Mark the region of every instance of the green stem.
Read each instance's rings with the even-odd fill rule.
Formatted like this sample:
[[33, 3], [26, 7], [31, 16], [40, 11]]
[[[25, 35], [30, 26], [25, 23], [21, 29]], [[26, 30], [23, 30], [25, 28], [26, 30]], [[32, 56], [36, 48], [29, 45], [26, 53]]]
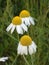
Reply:
[[19, 55], [18, 54], [12, 64], [13, 65], [14, 65], [14, 64], [16, 61]]
[[28, 65], [30, 65], [28, 61], [27, 60], [23, 54], [23, 57], [25, 61], [27, 64]]
[[6, 35], [7, 35], [14, 40], [18, 42], [18, 40], [16, 38], [9, 34], [4, 31]]
[[33, 58], [31, 54], [31, 61], [32, 65], [34, 65], [33, 62]]
[[29, 0], [26, 0], [25, 3], [26, 9], [29, 10]]

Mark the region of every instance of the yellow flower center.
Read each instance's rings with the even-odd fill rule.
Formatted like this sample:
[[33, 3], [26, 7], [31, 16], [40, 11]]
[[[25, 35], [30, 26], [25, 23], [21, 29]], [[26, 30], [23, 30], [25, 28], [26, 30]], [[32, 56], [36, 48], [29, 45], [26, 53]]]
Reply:
[[20, 42], [23, 46], [28, 46], [32, 44], [32, 39], [27, 35], [25, 35], [21, 37]]
[[15, 25], [20, 25], [22, 22], [20, 17], [19, 16], [15, 16], [12, 20], [12, 23]]
[[30, 13], [26, 10], [22, 10], [20, 13], [20, 17], [23, 17], [21, 18], [25, 17], [29, 17], [30, 15]]

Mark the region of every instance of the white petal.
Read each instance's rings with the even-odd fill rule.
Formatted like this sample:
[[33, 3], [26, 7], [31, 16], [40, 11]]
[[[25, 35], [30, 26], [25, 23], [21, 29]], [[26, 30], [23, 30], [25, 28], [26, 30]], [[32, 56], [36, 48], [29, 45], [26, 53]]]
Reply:
[[25, 19], [25, 23], [27, 26], [31, 26], [30, 25], [29, 17], [26, 17]]
[[28, 23], [26, 17], [24, 21], [24, 22], [27, 27], [28, 25]]
[[25, 20], [25, 18], [21, 18], [22, 22], [23, 24]]
[[11, 34], [12, 34], [15, 28], [15, 25], [13, 25], [11, 30]]
[[9, 59], [7, 58], [9, 57], [2, 57], [1, 59], [0, 57], [0, 61], [4, 62]]
[[28, 54], [27, 50], [27, 46], [23, 46], [19, 43], [17, 50], [18, 54], [23, 55], [23, 54], [27, 55]]
[[20, 54], [21, 52], [21, 48], [22, 50], [20, 43], [18, 44], [17, 53]]
[[35, 50], [37, 47], [37, 46], [33, 40], [32, 42], [32, 46]]
[[6, 61], [1, 59], [0, 61], [3, 62], [4, 62]]
[[34, 52], [32, 46], [29, 46], [29, 53], [31, 56]]
[[23, 30], [22, 30], [21, 26], [16, 26], [17, 33], [19, 34], [23, 34]]
[[6, 29], [7, 32], [12, 28], [13, 24], [11, 23]]
[[36, 48], [37, 48], [36, 44], [32, 41], [32, 43], [29, 47], [29, 54], [31, 55], [36, 52]]
[[29, 17], [29, 19], [31, 23], [31, 24], [35, 25], [35, 23], [32, 17]]
[[8, 59], [8, 57], [3, 57], [0, 59]]
[[28, 23], [28, 26], [30, 26], [30, 23], [29, 18], [30, 17], [26, 18], [26, 22]]
[[26, 25], [22, 23], [21, 26], [23, 30], [27, 32], [28, 30], [27, 26]]

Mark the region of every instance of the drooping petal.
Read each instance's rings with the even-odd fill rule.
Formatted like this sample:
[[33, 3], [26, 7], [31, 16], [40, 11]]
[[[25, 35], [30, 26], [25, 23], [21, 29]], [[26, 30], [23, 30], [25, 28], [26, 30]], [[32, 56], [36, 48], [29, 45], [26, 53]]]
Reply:
[[36, 44], [32, 41], [32, 43], [29, 47], [29, 54], [31, 55], [36, 52], [36, 48], [37, 48]]
[[10, 29], [11, 29], [13, 25], [12, 22], [6, 29], [6, 30], [8, 33]]
[[7, 61], [5, 60], [3, 60], [1, 59], [0, 61], [3, 62]]
[[9, 57], [2, 57], [1, 59], [0, 57], [0, 61], [4, 62], [9, 59], [7, 58]]
[[32, 41], [32, 46], [34, 50], [35, 53], [36, 51], [37, 46], [34, 41]]
[[11, 34], [12, 34], [15, 28], [15, 25], [13, 25], [11, 30]]
[[28, 18], [27, 16], [26, 21], [28, 24], [29, 27], [31, 24], [29, 20], [29, 16]]
[[29, 20], [31, 24], [35, 25], [35, 23], [32, 17], [29, 17]]
[[27, 27], [28, 25], [28, 23], [26, 18], [24, 18], [24, 22]]
[[23, 34], [23, 30], [22, 30], [21, 26], [16, 26], [17, 33], [19, 34]]
[[27, 50], [27, 46], [23, 46], [19, 43], [17, 50], [17, 53], [21, 55], [25, 54], [26, 56], [28, 54]]
[[21, 54], [21, 48], [22, 50], [20, 43], [18, 43], [17, 53], [20, 54]]
[[27, 32], [28, 30], [27, 26], [26, 25], [22, 23], [21, 26], [23, 30]]
[[30, 26], [29, 17], [25, 17], [27, 18], [24, 18], [25, 22], [26, 25], [29, 26]]
[[23, 24], [24, 22], [25, 24], [25, 18], [21, 18]]
[[32, 46], [29, 46], [29, 53], [31, 56], [34, 52]]

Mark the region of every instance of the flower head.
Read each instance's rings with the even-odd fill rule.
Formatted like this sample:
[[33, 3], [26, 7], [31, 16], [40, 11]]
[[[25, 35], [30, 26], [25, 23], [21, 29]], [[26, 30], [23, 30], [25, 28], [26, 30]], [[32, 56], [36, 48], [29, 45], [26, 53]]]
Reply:
[[36, 44], [32, 41], [31, 37], [27, 35], [23, 35], [25, 36], [22, 36], [18, 45], [18, 46], [17, 50], [18, 54], [24, 55], [23, 54], [27, 55], [29, 53], [31, 55], [36, 52], [36, 48], [37, 48]]
[[30, 12], [26, 10], [23, 10], [21, 11], [19, 16], [21, 17], [23, 23], [24, 23], [28, 26], [32, 25], [31, 24], [35, 25], [33, 18], [30, 16]]
[[11, 29], [11, 35], [16, 27], [16, 29], [18, 34], [23, 34], [23, 31], [27, 31], [27, 26], [23, 23], [22, 22], [21, 18], [19, 16], [14, 16], [16, 17], [13, 17], [12, 22], [7, 28], [6, 30], [8, 33]]
[[20, 41], [23, 46], [28, 46], [32, 43], [32, 39], [27, 35], [25, 35], [21, 37]]
[[25, 18], [25, 17], [29, 17], [30, 15], [29, 11], [25, 10], [22, 10], [20, 13], [20, 17]]
[[12, 23], [15, 25], [21, 25], [22, 23], [22, 22], [19, 16], [17, 16], [12, 19]]

